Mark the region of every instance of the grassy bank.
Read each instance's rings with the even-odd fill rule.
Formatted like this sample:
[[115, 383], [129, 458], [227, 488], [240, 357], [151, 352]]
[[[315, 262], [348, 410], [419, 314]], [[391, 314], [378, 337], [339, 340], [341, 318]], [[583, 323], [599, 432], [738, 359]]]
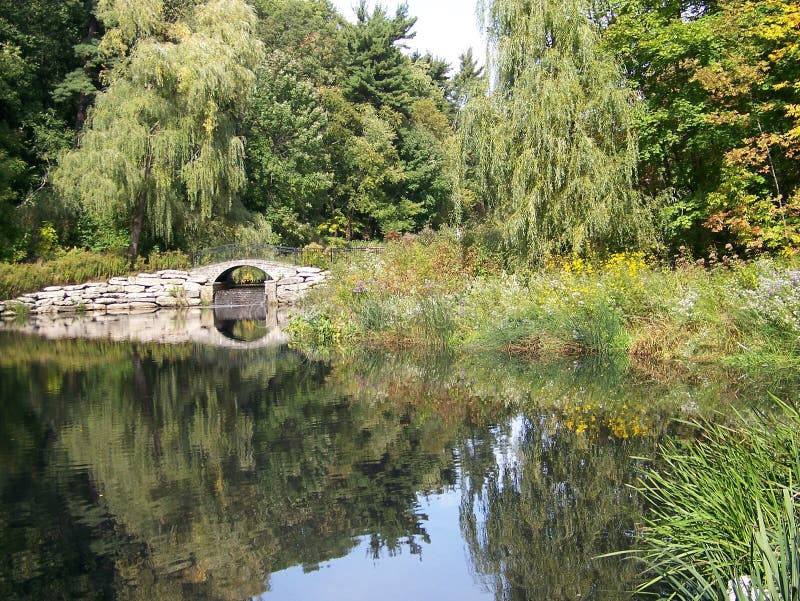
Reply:
[[96, 253], [77, 249], [73, 249], [52, 260], [33, 263], [0, 263], [0, 300], [15, 298], [21, 294], [39, 290], [47, 286], [56, 285], [78, 284], [93, 280], [105, 280], [115, 276], [119, 276], [146, 271], [155, 271], [163, 269], [183, 269], [189, 266], [189, 258], [186, 254], [176, 251], [160, 253], [152, 253], [148, 258], [140, 257], [135, 265], [131, 266], [130, 259], [123, 253]]
[[367, 344], [389, 347], [436, 346], [467, 352], [504, 352], [539, 361], [553, 357], [590, 356], [614, 362], [625, 362], [660, 379], [712, 365], [740, 371], [776, 374], [793, 371], [800, 362], [800, 272], [793, 271], [791, 262], [765, 258], [748, 262], [729, 256], [711, 264], [679, 259], [676, 266], [665, 267], [640, 254], [618, 254], [590, 261], [581, 259], [557, 261], [539, 270], [509, 275], [475, 249], [464, 248], [443, 236], [391, 243], [383, 254], [362, 257], [337, 267], [335, 280], [290, 327], [296, 344], [310, 348], [339, 348]]

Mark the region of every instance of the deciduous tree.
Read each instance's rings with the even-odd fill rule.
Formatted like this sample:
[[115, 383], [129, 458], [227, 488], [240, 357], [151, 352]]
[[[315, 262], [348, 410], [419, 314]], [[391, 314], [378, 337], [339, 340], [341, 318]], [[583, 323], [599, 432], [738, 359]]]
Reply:
[[641, 225], [646, 223], [640, 197], [634, 190], [637, 155], [636, 135], [631, 126], [635, 97], [627, 87], [616, 63], [598, 47], [598, 34], [586, 16], [586, 7], [581, 0], [486, 0], [484, 11], [491, 47], [489, 62], [493, 88], [489, 96], [476, 96], [466, 104], [462, 130], [463, 153], [470, 153], [476, 164], [479, 193], [488, 204], [503, 232], [508, 249], [536, 262], [553, 253], [585, 253], [637, 242]]
[[261, 46], [253, 34], [256, 18], [252, 9], [240, 0], [177, 1], [145, 0], [104, 0], [98, 4], [98, 15], [109, 28], [100, 47], [106, 52], [121, 55], [108, 77], [110, 84], [98, 97], [76, 150], [63, 157], [56, 177], [59, 189], [99, 215], [116, 214], [129, 222], [131, 234], [129, 252], [133, 259], [138, 255], [143, 230], [169, 243], [175, 226], [189, 212], [207, 220], [215, 213], [224, 213], [244, 185], [244, 142], [237, 132], [243, 102], [255, 80], [254, 71], [261, 59]]

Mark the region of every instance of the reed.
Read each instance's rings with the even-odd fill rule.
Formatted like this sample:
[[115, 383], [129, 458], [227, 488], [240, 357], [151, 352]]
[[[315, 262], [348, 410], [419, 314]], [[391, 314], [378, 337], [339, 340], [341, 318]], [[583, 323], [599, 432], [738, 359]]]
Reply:
[[795, 407], [780, 403], [780, 415], [760, 416], [752, 422], [741, 419], [737, 426], [708, 423], [696, 424], [699, 438], [693, 443], [667, 442], [662, 449], [662, 468], [645, 473], [639, 489], [650, 509], [646, 518], [645, 543], [640, 555], [652, 577], [641, 590], [667, 592], [672, 598], [686, 600], [764, 599], [794, 601], [800, 598], [797, 517], [799, 504], [800, 460], [800, 414]]

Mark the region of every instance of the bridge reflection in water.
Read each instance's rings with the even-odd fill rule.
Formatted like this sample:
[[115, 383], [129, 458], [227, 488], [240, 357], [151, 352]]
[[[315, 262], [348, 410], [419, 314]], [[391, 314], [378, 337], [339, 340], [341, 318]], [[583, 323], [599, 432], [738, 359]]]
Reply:
[[[259, 290], [236, 289], [235, 292], [256, 292], [261, 298], [261, 303], [241, 304], [218, 304], [213, 307], [214, 325], [220, 333], [230, 339], [245, 342], [252, 342], [263, 338], [268, 335], [270, 328], [267, 321], [268, 313], [262, 286]], [[249, 299], [237, 295], [236, 301], [243, 302]]]
[[285, 313], [273, 310], [269, 311], [263, 306], [174, 309], [164, 309], [148, 313], [128, 314], [89, 314], [81, 316], [33, 316], [26, 323], [18, 324], [11, 322], [0, 323], [0, 330], [14, 330], [26, 332], [48, 339], [102, 339], [116, 341], [170, 344], [194, 343], [228, 348], [251, 349], [286, 344], [287, 337], [280, 327], [285, 318]]

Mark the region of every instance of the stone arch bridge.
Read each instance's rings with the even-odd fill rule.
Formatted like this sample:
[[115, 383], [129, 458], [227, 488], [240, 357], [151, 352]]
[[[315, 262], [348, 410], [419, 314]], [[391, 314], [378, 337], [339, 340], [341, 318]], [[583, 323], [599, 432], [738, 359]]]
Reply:
[[294, 266], [272, 260], [250, 259], [234, 259], [194, 268], [188, 274], [188, 280], [200, 284], [200, 297], [203, 302], [213, 304], [217, 292], [231, 286], [233, 273], [241, 267], [250, 267], [260, 271], [265, 275], [264, 289], [267, 305], [281, 305], [294, 303], [310, 289], [324, 282], [329, 273], [320, 268], [307, 266]]
[[294, 304], [309, 290], [325, 281], [329, 273], [317, 267], [294, 266], [272, 260], [250, 259], [235, 259], [198, 267], [190, 271], [166, 270], [123, 277], [113, 277], [106, 281], [62, 286], [52, 286], [5, 301], [0, 300], [0, 318], [13, 318], [20, 309], [34, 314], [53, 313], [96, 312], [111, 314], [123, 314], [155, 311], [161, 308], [197, 307], [203, 304], [214, 305], [217, 292], [232, 286], [232, 274], [238, 268], [245, 266], [254, 268], [264, 273], [263, 297], [253, 288], [253, 298], [271, 308], [267, 314], [275, 315], [275, 307]]

